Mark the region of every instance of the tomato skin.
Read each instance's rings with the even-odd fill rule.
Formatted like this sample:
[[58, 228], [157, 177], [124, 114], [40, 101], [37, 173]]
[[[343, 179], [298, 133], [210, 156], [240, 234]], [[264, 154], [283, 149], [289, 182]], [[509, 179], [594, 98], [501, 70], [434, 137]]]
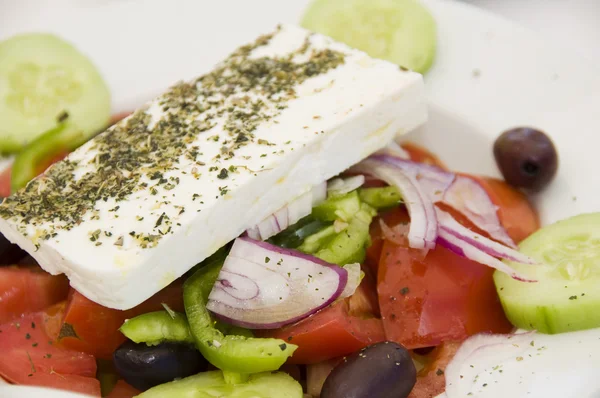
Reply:
[[385, 239], [381, 227], [381, 221], [383, 221], [388, 227], [393, 228], [401, 224], [406, 224], [410, 222], [410, 218], [407, 209], [403, 206], [399, 206], [397, 207], [386, 211], [378, 215], [371, 224], [370, 228], [371, 244], [367, 249], [365, 263], [375, 276], [377, 275], [381, 253]]
[[88, 394], [94, 396], [100, 396], [100, 382], [95, 378], [96, 370], [96, 362], [93, 356], [64, 348], [53, 343], [46, 332], [46, 322], [57, 314], [48, 314], [44, 312], [36, 312], [0, 326], [2, 332], [0, 342], [0, 375], [12, 383], [55, 388]]
[[506, 230], [508, 234], [515, 242], [519, 243], [540, 228], [539, 216], [525, 194], [501, 180], [495, 178], [474, 176], [469, 176], [480, 183], [482, 187], [486, 190], [492, 201], [498, 208], [498, 216], [501, 223]]
[[401, 344], [410, 349], [435, 346], [445, 341], [460, 341], [472, 334], [484, 331], [499, 333], [509, 332], [512, 328], [505, 316], [496, 293], [492, 277], [493, 269], [460, 256], [438, 245], [424, 257], [421, 251], [412, 249], [386, 241], [383, 246], [378, 274], [378, 293], [383, 323], [387, 339]]
[[64, 275], [52, 275], [43, 271], [36, 267], [0, 267], [0, 323], [4, 323], [17, 318], [23, 314], [35, 312], [42, 310], [62, 300], [66, 299], [69, 289], [68, 280]]
[[405, 142], [400, 145], [409, 155], [411, 161], [437, 166], [447, 171], [446, 165], [434, 154], [423, 147], [417, 144], [409, 142]]
[[66, 347], [93, 355], [102, 359], [111, 359], [113, 351], [127, 339], [118, 330], [125, 320], [147, 312], [162, 310], [162, 303], [166, 304], [175, 311], [183, 311], [183, 293], [181, 281], [176, 281], [141, 304], [129, 310], [124, 311], [107, 308], [90, 300], [75, 290], [71, 290], [68, 300], [63, 323], [71, 326], [77, 337], [64, 336], [60, 339], [60, 343]]
[[[312, 364], [353, 353], [369, 345], [384, 341], [385, 337], [381, 320], [366, 313], [365, 309], [372, 308], [369, 304], [370, 300], [367, 289], [371, 289], [364, 280], [355, 295], [356, 303], [352, 306], [349, 299], [339, 301], [313, 315], [295, 324], [274, 330], [264, 331], [258, 331], [259, 337], [267, 337], [278, 338], [290, 343], [298, 345], [298, 348], [288, 362], [295, 364]], [[356, 312], [351, 312], [353, 307]]]
[[427, 355], [428, 364], [417, 373], [417, 380], [415, 386], [407, 398], [429, 398], [436, 397], [445, 391], [445, 378], [444, 373], [447, 366], [450, 361], [454, 356], [461, 344], [460, 342], [444, 342]]
[[11, 181], [12, 167], [8, 167], [1, 172], [0, 173], [0, 197], [4, 198], [10, 196], [11, 192]]

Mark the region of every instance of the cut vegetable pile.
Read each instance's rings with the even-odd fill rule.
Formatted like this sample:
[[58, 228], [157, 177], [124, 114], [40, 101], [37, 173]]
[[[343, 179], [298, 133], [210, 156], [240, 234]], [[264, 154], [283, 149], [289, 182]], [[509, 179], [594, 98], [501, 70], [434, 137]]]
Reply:
[[[600, 261], [600, 213], [580, 215], [540, 229], [536, 212], [524, 193], [500, 180], [451, 172], [435, 155], [396, 136], [424, 124], [427, 114], [423, 74], [434, 64], [437, 28], [427, 9], [416, 0], [314, 0], [303, 17], [303, 29], [286, 24], [240, 48], [205, 75], [178, 84], [100, 134], [109, 122], [110, 101], [106, 84], [90, 61], [70, 44], [50, 34], [26, 34], [0, 42], [0, 153], [15, 156], [11, 167], [0, 176], [0, 232], [0, 317], [0, 376], [11, 383], [44, 386], [110, 398], [195, 397], [320, 398], [379, 397], [484, 397], [505, 371], [515, 377], [534, 369], [548, 379], [511, 385], [504, 392], [512, 396], [556, 394], [562, 387], [554, 383], [571, 370], [569, 362], [549, 369], [546, 362], [560, 362], [568, 350], [582, 360], [576, 370], [594, 380], [600, 365], [598, 356], [584, 346], [597, 345], [600, 316], [596, 310], [600, 295], [595, 287]], [[556, 173], [557, 155], [542, 132], [516, 129], [520, 146], [543, 141], [552, 162], [527, 181], [540, 190]], [[516, 154], [505, 133], [498, 147], [502, 168], [521, 178], [522, 167], [505, 160]], [[588, 396], [600, 387], [587, 382], [576, 383], [578, 396]]]

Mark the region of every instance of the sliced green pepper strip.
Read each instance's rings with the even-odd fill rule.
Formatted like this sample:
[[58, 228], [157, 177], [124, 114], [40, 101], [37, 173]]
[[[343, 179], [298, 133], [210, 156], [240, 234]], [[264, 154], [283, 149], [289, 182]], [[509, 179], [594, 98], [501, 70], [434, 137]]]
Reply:
[[141, 398], [255, 398], [303, 398], [303, 393], [301, 385], [285, 372], [262, 373], [250, 375], [247, 381], [237, 384], [226, 384], [222, 371], [209, 371], [154, 387], [136, 397]]
[[222, 267], [222, 262], [212, 262], [194, 273], [184, 284], [184, 304], [190, 328], [198, 349], [207, 360], [216, 367], [225, 371], [249, 374], [253, 373], [277, 370], [298, 347], [279, 339], [253, 338], [231, 335], [226, 336], [214, 326], [214, 323], [206, 307], [207, 300]]
[[329, 198], [314, 208], [313, 207], [312, 216], [317, 219], [323, 221], [330, 221], [341, 220], [347, 222], [351, 220], [356, 213], [360, 210], [361, 202], [357, 191], [355, 190], [346, 194]]
[[360, 209], [349, 223], [346, 229], [337, 234], [333, 239], [317, 252], [314, 255], [322, 260], [342, 266], [351, 263], [364, 261], [366, 247], [369, 242], [369, 229], [371, 221], [376, 214], [375, 210], [367, 204], [363, 203]]
[[166, 311], [158, 311], [144, 314], [128, 320], [123, 324], [119, 330], [129, 339], [137, 343], [145, 343], [148, 345], [156, 345], [165, 342], [182, 342], [194, 344], [195, 341], [189, 329], [188, 323], [185, 315], [175, 312], [169, 313]]
[[77, 127], [72, 123], [67, 120], [58, 124], [58, 126], [44, 133], [31, 142], [21, 151], [16, 156], [12, 167], [11, 178], [11, 191], [14, 192], [23, 187], [31, 180], [44, 171], [44, 167], [49, 166], [51, 161], [62, 155], [67, 154], [81, 145], [86, 141], [88, 137], [83, 130]]
[[396, 187], [389, 186], [387, 187], [363, 188], [359, 189], [358, 193], [361, 200], [365, 203], [379, 210], [395, 206], [402, 202], [402, 198], [400, 193]]
[[248, 337], [255, 337], [251, 330], [236, 326], [228, 324], [218, 320], [214, 321], [214, 326], [225, 335], [234, 335]]
[[305, 217], [296, 223], [268, 240], [271, 243], [277, 246], [285, 248], [298, 248], [303, 242], [305, 238], [313, 234], [330, 225], [331, 223], [315, 219], [312, 215], [310, 215]]
[[331, 225], [305, 238], [304, 242], [297, 248], [301, 251], [311, 254], [315, 253], [328, 242], [336, 236], [335, 226]]

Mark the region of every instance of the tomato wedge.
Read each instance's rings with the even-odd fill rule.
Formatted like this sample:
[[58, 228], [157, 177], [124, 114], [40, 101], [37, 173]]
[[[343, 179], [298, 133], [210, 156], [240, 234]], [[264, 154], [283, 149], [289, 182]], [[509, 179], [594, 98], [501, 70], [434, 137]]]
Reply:
[[4, 323], [16, 318], [23, 314], [30, 313], [42, 310], [58, 302], [66, 299], [69, 290], [68, 279], [63, 275], [59, 275], [55, 276], [43, 271], [37, 267], [0, 267], [0, 323]]
[[435, 346], [445, 341], [460, 341], [472, 334], [484, 331], [498, 333], [509, 332], [512, 328], [504, 314], [495, 289], [492, 277], [493, 269], [460, 256], [438, 245], [424, 257], [421, 251], [402, 246], [386, 241], [383, 246], [378, 274], [378, 293], [383, 323], [387, 339], [401, 344], [411, 349], [416, 348]]
[[80, 352], [66, 349], [53, 343], [46, 331], [46, 323], [56, 315], [43, 312], [36, 312], [0, 326], [1, 335], [0, 342], [0, 375], [12, 383], [48, 387], [72, 391], [100, 397], [100, 386], [99, 381], [95, 379], [96, 363], [94, 356]]
[[8, 167], [1, 172], [0, 173], [0, 198], [2, 198], [10, 196], [11, 192], [11, 181], [12, 167]]
[[480, 183], [486, 191], [495, 205], [498, 206], [498, 216], [502, 224], [511, 238], [518, 243], [536, 231], [540, 228], [540, 223], [538, 215], [529, 201], [526, 195], [503, 181], [498, 179], [486, 177], [470, 176]]
[[[404, 206], [398, 206], [398, 207], [388, 210], [375, 218], [370, 227], [371, 244], [367, 249], [365, 263], [375, 276], [377, 275], [381, 253], [385, 237], [382, 230], [382, 222], [387, 226], [392, 229], [402, 224], [407, 224], [411, 221], [408, 212]], [[402, 239], [399, 235], [397, 238]]]
[[[298, 348], [288, 363], [303, 364], [311, 364], [346, 355], [372, 344], [386, 340], [385, 339], [381, 320], [366, 312], [377, 307], [371, 306], [368, 290], [372, 288], [368, 286], [365, 278], [354, 295], [354, 303], [349, 299], [339, 301], [310, 317], [295, 324], [277, 330], [263, 331], [257, 333], [262, 337], [268, 337], [279, 338], [299, 346]], [[356, 309], [358, 313], [351, 312], [351, 306]]]
[[461, 342], [444, 342], [427, 355], [426, 359], [428, 362], [424, 368], [419, 371], [416, 383], [408, 398], [429, 398], [436, 397], [445, 391], [445, 378], [444, 373], [447, 366], [450, 361], [454, 356], [460, 346]]
[[144, 313], [163, 309], [162, 303], [166, 304], [176, 311], [183, 311], [183, 296], [182, 285], [181, 281], [176, 281], [133, 309], [123, 311], [107, 308], [90, 300], [75, 290], [70, 291], [64, 318], [59, 337], [60, 343], [66, 347], [87, 353], [103, 359], [111, 359], [116, 348], [126, 340], [118, 330], [125, 320]]
[[401, 147], [408, 153], [411, 160], [417, 162], [437, 166], [443, 169], [447, 170], [447, 168], [443, 162], [434, 154], [421, 146], [414, 143], [409, 142], [401, 143]]

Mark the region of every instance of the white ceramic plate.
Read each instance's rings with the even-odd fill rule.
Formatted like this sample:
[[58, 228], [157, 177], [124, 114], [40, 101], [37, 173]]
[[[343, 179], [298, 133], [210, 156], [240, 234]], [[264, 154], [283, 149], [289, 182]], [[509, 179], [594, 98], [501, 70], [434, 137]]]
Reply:
[[[498, 176], [491, 152], [493, 140], [503, 130], [519, 125], [530, 125], [543, 129], [552, 136], [560, 152], [559, 174], [552, 186], [536, 200], [544, 224], [583, 212], [600, 211], [600, 177], [596, 170], [598, 149], [600, 145], [600, 76], [595, 66], [514, 24], [465, 4], [439, 0], [425, 0], [437, 20], [439, 33], [439, 50], [436, 64], [426, 77], [427, 89], [430, 105], [430, 122], [408, 138], [423, 144], [437, 154], [454, 169]], [[118, 1], [76, 0], [23, 0], [10, 6], [0, 5], [0, 13], [8, 16], [0, 27], [0, 39], [22, 31], [53, 31], [72, 41], [95, 61], [108, 81], [113, 93], [115, 110], [129, 110], [176, 81], [201, 74], [239, 45], [270, 29], [280, 22], [297, 23], [308, 1], [256, 0], [252, 1], [220, 0], [122, 0]], [[32, 392], [24, 395], [18, 390], [0, 388], [0, 397], [22, 396], [39, 397]], [[497, 397], [504, 397], [499, 387]]]

